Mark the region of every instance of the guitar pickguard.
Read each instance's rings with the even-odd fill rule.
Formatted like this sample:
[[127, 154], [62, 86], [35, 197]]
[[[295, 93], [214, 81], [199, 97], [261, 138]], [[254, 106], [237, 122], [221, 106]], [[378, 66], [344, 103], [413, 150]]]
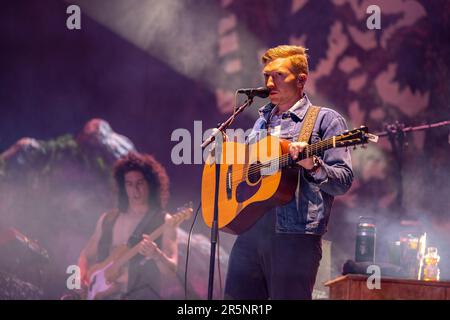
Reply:
[[241, 203], [249, 199], [255, 195], [259, 189], [261, 185], [261, 178], [256, 185], [248, 185], [246, 181], [239, 183], [236, 189], [236, 201], [240, 203]]

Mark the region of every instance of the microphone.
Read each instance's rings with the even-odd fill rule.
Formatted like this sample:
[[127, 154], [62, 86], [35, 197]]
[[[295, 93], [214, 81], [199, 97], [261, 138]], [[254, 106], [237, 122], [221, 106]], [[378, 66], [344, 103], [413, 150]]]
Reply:
[[237, 93], [241, 93], [245, 94], [250, 98], [252, 98], [256, 96], [258, 97], [265, 98], [269, 96], [270, 90], [266, 87], [259, 87], [257, 88], [245, 88], [239, 89], [238, 88]]

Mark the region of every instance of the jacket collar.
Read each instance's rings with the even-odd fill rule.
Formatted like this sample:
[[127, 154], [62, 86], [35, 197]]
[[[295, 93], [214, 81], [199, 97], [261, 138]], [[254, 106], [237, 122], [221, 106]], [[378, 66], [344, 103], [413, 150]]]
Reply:
[[[293, 105], [288, 111], [289, 113], [295, 117], [300, 121], [302, 121], [311, 103], [306, 93], [304, 93], [302, 98]], [[258, 111], [261, 117], [263, 117], [267, 122], [271, 112], [276, 105], [272, 104], [273, 103], [268, 103], [259, 109]]]

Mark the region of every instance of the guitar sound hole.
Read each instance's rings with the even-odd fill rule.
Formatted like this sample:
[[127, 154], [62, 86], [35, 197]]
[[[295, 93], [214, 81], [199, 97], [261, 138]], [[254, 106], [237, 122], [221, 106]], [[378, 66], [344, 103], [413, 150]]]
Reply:
[[254, 163], [249, 166], [248, 175], [248, 179], [251, 184], [254, 184], [258, 182], [261, 178], [261, 166], [259, 161], [255, 163]]

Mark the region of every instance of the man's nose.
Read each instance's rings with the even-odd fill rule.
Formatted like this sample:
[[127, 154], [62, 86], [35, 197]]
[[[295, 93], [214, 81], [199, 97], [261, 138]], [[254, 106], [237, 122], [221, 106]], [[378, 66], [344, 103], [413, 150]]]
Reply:
[[274, 84], [273, 79], [270, 75], [267, 79], [266, 83], [266, 87], [271, 89], [274, 88]]

